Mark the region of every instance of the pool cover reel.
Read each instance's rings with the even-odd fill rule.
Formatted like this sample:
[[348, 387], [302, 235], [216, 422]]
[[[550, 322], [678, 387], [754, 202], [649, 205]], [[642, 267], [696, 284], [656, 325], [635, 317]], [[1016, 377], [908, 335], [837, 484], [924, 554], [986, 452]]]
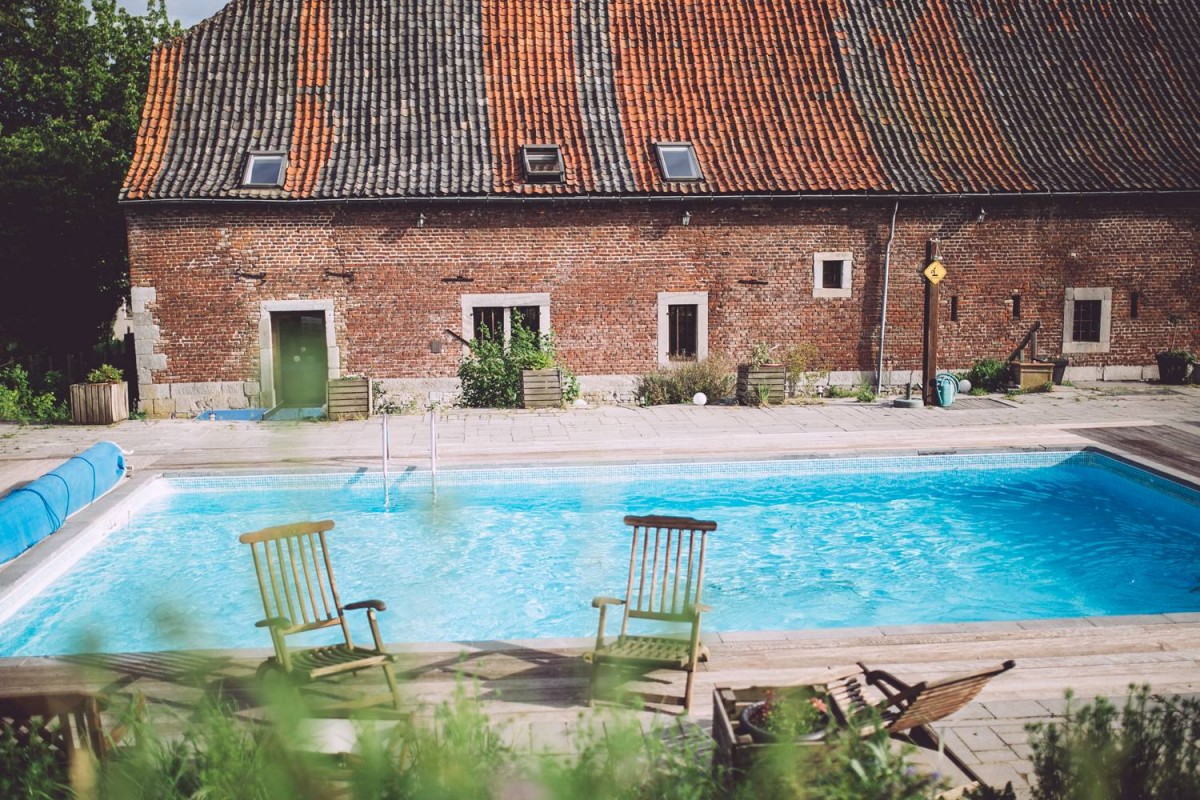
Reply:
[[10, 560], [59, 529], [68, 517], [86, 506], [111, 489], [125, 473], [125, 461], [122, 449], [114, 442], [100, 442], [29, 484], [15, 490], [0, 500], [0, 564]]

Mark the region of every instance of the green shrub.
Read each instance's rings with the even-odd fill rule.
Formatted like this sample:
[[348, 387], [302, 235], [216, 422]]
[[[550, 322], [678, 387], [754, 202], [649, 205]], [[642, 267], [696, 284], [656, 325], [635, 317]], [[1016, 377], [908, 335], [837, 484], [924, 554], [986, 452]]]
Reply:
[[736, 384], [736, 377], [730, 360], [721, 356], [711, 356], [703, 360], [679, 363], [642, 376], [636, 388], [636, 396], [640, 404], [645, 406], [691, 402], [695, 394], [704, 392], [710, 403], [723, 400], [733, 395]]
[[1200, 698], [1150, 696], [1148, 686], [1132, 686], [1121, 711], [1104, 698], [1075, 709], [1070, 691], [1067, 695], [1067, 706], [1062, 723], [1041, 723], [1029, 726], [1032, 761], [1036, 778], [1033, 794], [1035, 800], [1115, 800], [1134, 797], [1140, 800], [1197, 800], [1200, 796]]
[[554, 368], [557, 364], [563, 375], [563, 402], [572, 403], [579, 395], [578, 381], [572, 372], [557, 363], [553, 335], [530, 330], [523, 323], [519, 314], [514, 312], [511, 318], [511, 338], [506, 344], [501, 333], [491, 333], [485, 329], [483, 336], [470, 342], [470, 350], [459, 366], [458, 374], [461, 384], [461, 405], [473, 408], [514, 408], [520, 406], [521, 370]]
[[53, 387], [59, 378], [58, 373], [47, 373], [45, 380], [50, 386], [46, 389], [39, 391], [31, 387], [28, 374], [24, 368], [16, 364], [12, 364], [0, 370], [0, 420], [23, 422], [32, 421], [52, 422], [66, 420], [69, 416], [68, 405], [54, 394]]
[[989, 392], [999, 392], [1004, 390], [1009, 381], [1009, 367], [1006, 362], [995, 359], [983, 359], [974, 362], [973, 366], [968, 372], [966, 376], [973, 386], [981, 388]]
[[852, 396], [853, 393], [847, 388], [839, 385], [829, 384], [826, 390], [826, 397], [833, 399], [844, 398]]
[[857, 401], [861, 403], [873, 403], [877, 398], [875, 391], [868, 381], [864, 380], [859, 386], [855, 394]]
[[818, 382], [828, 377], [829, 371], [827, 363], [816, 346], [810, 343], [801, 343], [790, 348], [783, 357], [783, 362], [786, 368], [787, 394], [793, 397], [800, 393], [812, 395]]
[[120, 383], [123, 379], [123, 374], [120, 369], [109, 364], [103, 364], [88, 372], [86, 378], [86, 382], [91, 384], [104, 383]]

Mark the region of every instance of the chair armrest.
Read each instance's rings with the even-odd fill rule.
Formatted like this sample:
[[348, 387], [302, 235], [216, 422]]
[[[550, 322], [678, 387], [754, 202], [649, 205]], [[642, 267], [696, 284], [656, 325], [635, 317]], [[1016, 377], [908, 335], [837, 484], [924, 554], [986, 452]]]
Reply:
[[623, 605], [625, 600], [606, 596], [596, 596], [592, 602], [592, 607], [599, 608], [609, 605]]
[[381, 600], [371, 599], [348, 604], [344, 606], [344, 610], [374, 609], [375, 611], [382, 612], [386, 611], [386, 604]]
[[291, 622], [288, 618], [282, 617], [275, 617], [261, 620], [255, 623], [255, 626], [260, 628], [264, 627], [277, 628], [288, 628], [292, 626]]
[[707, 613], [712, 611], [713, 607], [709, 605], [703, 604], [700, 604], [693, 606], [693, 611], [697, 616], [702, 613]]

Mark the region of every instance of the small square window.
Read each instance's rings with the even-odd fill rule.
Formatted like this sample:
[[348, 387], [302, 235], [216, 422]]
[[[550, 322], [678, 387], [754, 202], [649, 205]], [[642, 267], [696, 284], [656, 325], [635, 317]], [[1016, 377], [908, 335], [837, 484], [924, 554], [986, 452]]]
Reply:
[[281, 153], [251, 153], [248, 158], [243, 180], [243, 186], [266, 187], [276, 187], [282, 185], [286, 169], [286, 156]]
[[556, 145], [526, 145], [521, 148], [526, 181], [532, 183], [563, 183], [565, 172], [560, 146]]
[[684, 181], [703, 181], [703, 176], [692, 143], [657, 143], [655, 147], [662, 176], [665, 181], [679, 182]]
[[840, 259], [828, 259], [822, 261], [822, 273], [821, 288], [826, 289], [838, 289], [842, 288], [842, 276], [844, 261]]
[[851, 298], [852, 253], [847, 251], [833, 252], [815, 253], [813, 263], [813, 298]]

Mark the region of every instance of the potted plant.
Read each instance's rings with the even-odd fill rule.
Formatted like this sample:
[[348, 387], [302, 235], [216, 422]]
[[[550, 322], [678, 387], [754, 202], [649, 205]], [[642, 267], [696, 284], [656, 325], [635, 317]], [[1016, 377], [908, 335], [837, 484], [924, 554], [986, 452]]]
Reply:
[[129, 418], [128, 388], [120, 369], [108, 364], [103, 364], [88, 373], [85, 383], [73, 384], [69, 387], [69, 392], [72, 420], [76, 424], [110, 424], [124, 420]]
[[742, 728], [757, 743], [771, 743], [791, 741], [806, 742], [819, 741], [824, 738], [830, 721], [827, 702], [824, 696], [812, 686], [804, 686], [777, 696], [769, 689], [765, 701], [750, 704], [743, 709], [739, 717]]
[[1183, 349], [1172, 349], [1157, 353], [1155, 357], [1158, 365], [1160, 382], [1165, 384], [1180, 385], [1186, 383], [1189, 369], [1194, 362], [1195, 357], [1190, 351]]
[[786, 365], [771, 360], [771, 348], [763, 342], [752, 346], [748, 361], [738, 366], [737, 395], [739, 402], [746, 405], [764, 405], [782, 402], [785, 398], [787, 374]]
[[1186, 383], [1190, 366], [1194, 363], [1195, 357], [1188, 349], [1175, 347], [1175, 341], [1178, 326], [1182, 320], [1178, 315], [1172, 314], [1167, 317], [1170, 330], [1169, 345], [1167, 350], [1154, 354], [1158, 365], [1160, 382], [1165, 384], [1180, 385]]

